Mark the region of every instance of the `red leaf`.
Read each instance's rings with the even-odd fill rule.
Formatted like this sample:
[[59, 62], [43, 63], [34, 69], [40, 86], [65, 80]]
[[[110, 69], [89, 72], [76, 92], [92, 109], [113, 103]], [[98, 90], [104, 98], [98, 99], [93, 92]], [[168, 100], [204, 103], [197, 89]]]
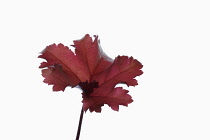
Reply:
[[133, 101], [130, 95], [127, 95], [128, 91], [120, 87], [114, 87], [119, 83], [124, 83], [128, 86], [133, 86], [137, 85], [137, 81], [134, 78], [144, 73], [140, 70], [143, 66], [140, 62], [135, 59], [131, 57], [124, 56], [120, 56], [116, 57], [114, 61], [105, 54], [102, 50], [99, 44], [98, 36], [95, 36], [94, 42], [88, 34], [81, 40], [74, 41], [75, 53], [70, 50], [70, 49], [62, 44], [55, 45], [55, 44], [48, 46], [44, 49], [39, 57], [45, 59], [47, 62], [42, 62], [39, 68], [46, 68], [42, 70], [42, 74], [44, 78], [44, 82], [50, 84], [48, 85], [53, 85], [53, 91], [64, 91], [67, 86], [76, 87], [78, 84], [83, 91], [83, 107], [86, 112], [89, 109], [92, 113], [92, 111], [101, 112], [101, 108], [104, 104], [108, 104], [112, 109], [118, 111], [119, 109], [119, 105], [123, 105], [126, 106]]

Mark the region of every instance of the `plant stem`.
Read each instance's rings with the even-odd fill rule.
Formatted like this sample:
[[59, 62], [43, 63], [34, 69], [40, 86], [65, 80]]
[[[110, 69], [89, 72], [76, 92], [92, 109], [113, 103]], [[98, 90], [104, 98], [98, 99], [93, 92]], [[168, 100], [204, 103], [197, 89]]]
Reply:
[[83, 107], [82, 107], [80, 116], [78, 128], [77, 133], [76, 140], [79, 140], [81, 128], [82, 124], [83, 116], [84, 112]]

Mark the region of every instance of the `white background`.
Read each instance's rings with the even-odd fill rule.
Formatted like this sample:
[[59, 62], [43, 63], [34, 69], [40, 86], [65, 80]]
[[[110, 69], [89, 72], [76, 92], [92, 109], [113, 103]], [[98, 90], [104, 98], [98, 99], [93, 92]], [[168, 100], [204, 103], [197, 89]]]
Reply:
[[81, 90], [68, 88], [64, 92], [52, 92], [52, 86], [43, 83], [43, 78], [41, 75], [41, 70], [37, 68], [42, 60], [37, 58], [40, 52], [48, 45], [55, 43], [62, 43], [66, 45], [71, 45], [73, 40], [80, 39], [87, 33], [99, 36], [103, 50], [112, 58], [118, 55], [125, 55], [132, 56], [142, 62], [144, 66], [143, 70], [144, 74], [138, 79], [140, 85], [134, 88], [129, 88], [129, 94], [133, 96], [134, 102], [127, 107], [121, 106], [119, 112], [112, 111], [110, 107], [104, 106], [101, 113], [93, 113], [87, 112], [84, 117], [80, 140], [209, 140], [210, 138], [210, 62], [209, 48], [210, 46], [210, 5], [208, 0], [153, 0], [125, 1], [121, 0], [103, 1], [95, 0], [97, 1], [61, 0], [57, 1], [53, 0], [38, 0], [34, 1], [26, 0], [4, 0], [0, 2], [0, 57], [1, 62], [0, 79], [1, 83], [0, 102], [0, 140], [74, 140], [76, 135], [77, 128], [81, 106]]

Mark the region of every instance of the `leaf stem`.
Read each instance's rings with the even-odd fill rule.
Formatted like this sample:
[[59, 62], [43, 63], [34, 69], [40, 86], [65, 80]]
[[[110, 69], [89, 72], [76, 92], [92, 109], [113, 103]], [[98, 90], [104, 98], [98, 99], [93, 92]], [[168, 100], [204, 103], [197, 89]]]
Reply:
[[82, 107], [80, 116], [78, 128], [76, 138], [76, 140], [79, 140], [81, 128], [83, 119], [83, 116], [84, 112], [83, 107]]

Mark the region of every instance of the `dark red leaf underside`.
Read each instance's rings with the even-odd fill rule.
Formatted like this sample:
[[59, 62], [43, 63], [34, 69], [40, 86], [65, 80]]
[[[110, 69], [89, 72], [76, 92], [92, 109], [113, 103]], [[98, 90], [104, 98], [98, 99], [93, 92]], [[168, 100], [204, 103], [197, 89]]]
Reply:
[[104, 104], [108, 104], [112, 109], [118, 111], [119, 109], [119, 105], [123, 105], [126, 106], [133, 101], [130, 95], [127, 95], [128, 91], [120, 87], [114, 87], [119, 83], [124, 83], [128, 86], [133, 86], [137, 85], [137, 81], [133, 78], [142, 74], [143, 73], [140, 69], [143, 67], [141, 63], [135, 59], [131, 57], [124, 56], [120, 56], [116, 57], [114, 61], [107, 56], [102, 50], [99, 43], [98, 36], [95, 36], [94, 42], [88, 34], [80, 40], [74, 41], [75, 52], [71, 51], [70, 49], [62, 44], [53, 44], [45, 48], [42, 53], [39, 57], [44, 59], [47, 61], [41, 63], [40, 68], [43, 68], [42, 73], [44, 78], [44, 82], [50, 85], [53, 85], [53, 91], [64, 91], [67, 86], [74, 87], [78, 85], [82, 88], [83, 92], [83, 107], [86, 112], [89, 109], [92, 113], [92, 111], [101, 112], [101, 108]]

